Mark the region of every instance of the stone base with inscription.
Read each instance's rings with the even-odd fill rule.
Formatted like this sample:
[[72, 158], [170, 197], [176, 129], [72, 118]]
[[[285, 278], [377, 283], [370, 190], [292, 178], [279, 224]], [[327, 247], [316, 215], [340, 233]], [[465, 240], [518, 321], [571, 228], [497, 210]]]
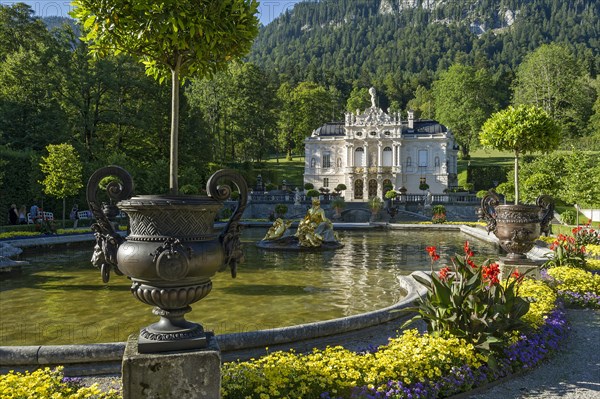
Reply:
[[221, 358], [218, 344], [212, 333], [207, 333], [207, 345], [206, 349], [155, 353], [138, 353], [138, 335], [131, 335], [127, 342], [122, 363], [123, 399], [218, 399], [220, 395], [221, 376], [220, 371]]

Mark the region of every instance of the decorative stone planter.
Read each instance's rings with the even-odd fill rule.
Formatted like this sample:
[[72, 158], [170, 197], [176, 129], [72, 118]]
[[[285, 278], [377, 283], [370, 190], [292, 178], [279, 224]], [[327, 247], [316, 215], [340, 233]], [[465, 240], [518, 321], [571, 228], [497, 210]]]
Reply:
[[[111, 269], [128, 277], [132, 280], [131, 292], [138, 300], [155, 307], [153, 313], [161, 318], [158, 322], [141, 329], [138, 344], [139, 353], [145, 353], [202, 348], [207, 346], [206, 333], [201, 325], [185, 320], [184, 315], [192, 310], [190, 305], [208, 295], [212, 287], [211, 277], [218, 271], [230, 265], [233, 278], [236, 272], [236, 265], [243, 260], [239, 239], [239, 221], [247, 203], [247, 189], [245, 181], [238, 173], [230, 170], [221, 170], [212, 175], [207, 184], [208, 196], [131, 196], [133, 189], [132, 179], [124, 169], [116, 166], [111, 166], [97, 170], [89, 180], [87, 191], [88, 202], [97, 222], [91, 227], [96, 233], [96, 243], [92, 263], [101, 270], [103, 281], [108, 282]], [[240, 194], [237, 207], [223, 231], [216, 231], [213, 226], [217, 214], [222, 207], [222, 202], [230, 196], [231, 190], [230, 186], [218, 186], [216, 182], [226, 179], [234, 183]], [[130, 234], [124, 239], [115, 230], [109, 218], [120, 210], [126, 212], [130, 220]], [[120, 201], [115, 205], [99, 203], [99, 182], [110, 175], [118, 179], [109, 185], [106, 190], [111, 200]]]

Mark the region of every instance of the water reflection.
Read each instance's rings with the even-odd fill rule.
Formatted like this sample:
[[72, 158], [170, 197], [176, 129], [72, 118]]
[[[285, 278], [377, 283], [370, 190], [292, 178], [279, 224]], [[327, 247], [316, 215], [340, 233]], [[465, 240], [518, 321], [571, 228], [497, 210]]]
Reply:
[[[237, 279], [231, 279], [229, 273], [218, 274], [214, 279], [213, 293], [193, 306], [193, 310], [186, 318], [200, 323], [219, 334], [277, 327], [351, 315], [391, 305], [402, 297], [396, 277], [417, 270], [429, 270], [429, 260], [424, 248], [429, 245], [436, 245], [443, 261], [448, 262], [451, 255], [462, 250], [465, 237], [455, 233], [396, 231], [341, 231], [340, 235], [345, 244], [344, 248], [334, 252], [277, 252], [258, 249], [252, 244], [264, 237], [265, 229], [248, 229], [243, 232], [246, 261], [239, 269]], [[0, 345], [66, 344], [122, 341], [143, 326], [156, 321], [150, 307], [134, 299], [129, 292], [129, 279], [113, 275], [109, 284], [102, 284], [99, 272], [89, 264], [92, 243], [81, 249], [70, 248], [24, 255], [31, 264], [25, 267], [21, 276], [0, 281]], [[471, 246], [476, 253], [486, 256], [497, 253], [490, 244], [473, 242]]]

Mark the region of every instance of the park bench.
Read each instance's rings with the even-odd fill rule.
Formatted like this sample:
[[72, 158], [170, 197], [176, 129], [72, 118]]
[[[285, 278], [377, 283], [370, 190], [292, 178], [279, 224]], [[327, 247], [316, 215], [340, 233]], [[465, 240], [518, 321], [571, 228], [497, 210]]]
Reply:
[[[54, 216], [52, 212], [46, 212], [38, 211], [37, 219], [40, 220], [45, 220], [54, 221]], [[27, 220], [28, 224], [32, 224], [34, 223], [29, 212], [27, 214]]]

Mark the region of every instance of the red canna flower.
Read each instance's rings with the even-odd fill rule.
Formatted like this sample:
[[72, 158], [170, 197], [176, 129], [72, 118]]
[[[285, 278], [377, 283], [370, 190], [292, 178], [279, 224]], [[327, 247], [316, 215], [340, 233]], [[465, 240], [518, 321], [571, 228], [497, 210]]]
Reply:
[[484, 265], [482, 268], [482, 274], [484, 281], [489, 283], [490, 286], [494, 285], [499, 283], [499, 279], [498, 277], [500, 273], [499, 265], [495, 263], [493, 263], [485, 267]]
[[465, 241], [464, 247], [464, 251], [467, 258], [472, 257], [474, 254], [472, 250], [470, 249], [469, 242], [467, 241]]
[[436, 247], [434, 246], [428, 246], [430, 247], [426, 247], [425, 249], [428, 253], [432, 261], [436, 261], [441, 258], [440, 257], [436, 252]]
[[470, 260], [472, 259], [467, 259], [467, 263], [470, 267], [474, 269], [478, 267], [477, 266], [474, 261]]
[[443, 267], [438, 273], [439, 278], [443, 281], [447, 281], [447, 280], [449, 273], [452, 270], [448, 267]]

